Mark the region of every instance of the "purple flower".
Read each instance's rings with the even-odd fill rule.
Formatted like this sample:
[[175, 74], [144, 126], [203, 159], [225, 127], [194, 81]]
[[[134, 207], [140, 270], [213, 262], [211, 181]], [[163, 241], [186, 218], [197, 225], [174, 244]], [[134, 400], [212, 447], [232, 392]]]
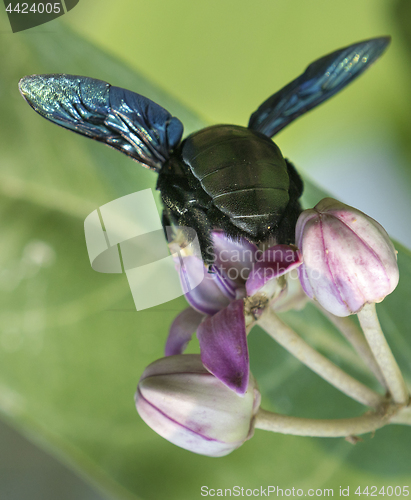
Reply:
[[303, 255], [303, 264], [299, 269], [299, 276], [303, 289], [310, 298], [315, 299], [327, 310], [337, 316], [346, 316], [358, 312], [366, 304], [381, 301], [397, 287], [399, 276], [395, 249], [383, 227], [374, 220], [358, 210], [330, 198], [324, 198], [314, 209], [306, 210], [299, 217], [296, 228], [296, 241]]
[[254, 379], [251, 374], [243, 398], [236, 394], [204, 368], [199, 355], [177, 355], [160, 359], [148, 366], [140, 379], [135, 397], [137, 410], [141, 417], [155, 432], [176, 445], [199, 454], [216, 457], [226, 455], [240, 446], [253, 435], [253, 421], [260, 404], [260, 396]]
[[[199, 285], [184, 294], [191, 307], [179, 314], [171, 326], [165, 349], [166, 356], [170, 355], [181, 354], [195, 330], [199, 339], [202, 363], [211, 373], [239, 395], [244, 395], [249, 381], [249, 361], [246, 334], [246, 319], [244, 309], [244, 300], [251, 296], [258, 302], [267, 303], [275, 297], [284, 296], [285, 283], [279, 283], [278, 278], [301, 264], [301, 258], [297, 249], [286, 245], [277, 245], [263, 251], [245, 239], [232, 240], [221, 232], [213, 232], [213, 250], [216, 261]], [[204, 274], [204, 265], [199, 257], [192, 254], [175, 261], [183, 287], [186, 282], [199, 282], [198, 277]]]

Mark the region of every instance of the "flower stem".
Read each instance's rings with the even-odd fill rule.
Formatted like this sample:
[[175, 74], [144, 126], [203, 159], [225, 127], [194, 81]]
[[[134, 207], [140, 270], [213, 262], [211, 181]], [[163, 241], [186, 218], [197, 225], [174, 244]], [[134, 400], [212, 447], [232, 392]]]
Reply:
[[385, 400], [381, 395], [366, 386], [349, 375], [340, 368], [318, 352], [308, 344], [295, 332], [279, 318], [270, 308], [266, 308], [258, 321], [259, 325], [266, 330], [267, 333], [294, 356], [327, 381], [343, 392], [347, 395], [363, 404], [372, 407], [379, 407]]
[[400, 404], [405, 404], [409, 401], [409, 396], [407, 388], [401, 372], [383, 333], [377, 315], [375, 305], [373, 302], [372, 304], [366, 304], [358, 314], [358, 317], [365, 336], [377, 362], [379, 365], [386, 381], [387, 386], [395, 403]]
[[378, 364], [362, 332], [356, 324], [348, 317], [340, 317], [336, 316], [325, 309], [316, 301], [313, 301], [316, 306], [335, 326], [352, 346], [360, 357], [372, 372], [385, 389], [388, 389], [386, 381]]
[[374, 431], [388, 424], [392, 414], [390, 413], [367, 413], [359, 417], [343, 419], [315, 419], [295, 417], [273, 413], [260, 408], [255, 418], [254, 425], [255, 428], [279, 433], [303, 436], [322, 437], [347, 437]]
[[400, 410], [397, 415], [396, 415], [392, 418], [391, 423], [396, 424], [411, 425], [411, 407], [405, 407]]

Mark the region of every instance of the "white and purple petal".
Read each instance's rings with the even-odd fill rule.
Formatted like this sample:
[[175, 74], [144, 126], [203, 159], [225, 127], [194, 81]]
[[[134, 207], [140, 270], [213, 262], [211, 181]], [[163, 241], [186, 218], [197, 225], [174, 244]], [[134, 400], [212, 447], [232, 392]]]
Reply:
[[[221, 287], [219, 287], [213, 274], [205, 272], [205, 268], [202, 260], [194, 256], [185, 256], [182, 264], [176, 263], [177, 270], [179, 271], [180, 279], [186, 299], [191, 306], [199, 312], [205, 315], [212, 315], [224, 308], [230, 303], [231, 295], [222, 291]], [[191, 287], [189, 283], [198, 283], [200, 276], [204, 276], [197, 286]]]
[[212, 316], [205, 319], [199, 326], [197, 330], [197, 336], [199, 340], [201, 352], [201, 359], [205, 367], [216, 377], [238, 394], [243, 395], [247, 389], [249, 377], [249, 361], [244, 312], [244, 304], [243, 300], [237, 300], [232, 302], [224, 309]]
[[255, 294], [268, 284], [272, 280], [277, 278], [287, 273], [301, 265], [302, 259], [300, 252], [295, 248], [288, 245], [276, 245], [266, 250], [254, 265], [246, 284], [247, 295], [250, 296]]
[[170, 328], [165, 348], [165, 356], [177, 355], [183, 353], [194, 332], [196, 331], [204, 316], [204, 315], [190, 307], [181, 312], [174, 320]]
[[214, 247], [215, 259], [215, 265], [223, 275], [237, 286], [243, 286], [249, 275], [258, 249], [256, 245], [243, 238], [234, 240], [230, 238], [224, 233], [220, 231], [214, 231], [212, 235]]

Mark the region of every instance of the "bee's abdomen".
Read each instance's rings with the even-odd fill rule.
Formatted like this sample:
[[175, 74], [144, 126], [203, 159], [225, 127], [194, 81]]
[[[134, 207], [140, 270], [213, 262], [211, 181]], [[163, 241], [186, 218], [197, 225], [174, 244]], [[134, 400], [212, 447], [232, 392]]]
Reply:
[[286, 163], [278, 147], [269, 139], [246, 128], [229, 125], [220, 125], [214, 127], [210, 127], [188, 137], [182, 148], [183, 160], [190, 168], [193, 174], [200, 182], [203, 189], [211, 198], [215, 207], [230, 218], [232, 224], [249, 234], [252, 238], [261, 239], [273, 228], [277, 225], [289, 200], [289, 180]]

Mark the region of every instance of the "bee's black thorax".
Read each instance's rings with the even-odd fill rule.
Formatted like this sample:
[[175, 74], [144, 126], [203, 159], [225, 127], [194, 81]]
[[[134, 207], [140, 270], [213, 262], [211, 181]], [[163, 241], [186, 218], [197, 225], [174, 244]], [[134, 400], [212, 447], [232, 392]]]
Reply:
[[278, 243], [292, 243], [294, 239], [294, 228], [296, 220], [301, 210], [298, 201], [302, 191], [302, 183], [294, 168], [285, 160], [276, 144], [263, 135], [243, 127], [231, 125], [219, 125], [204, 129], [187, 137], [172, 154], [159, 173], [157, 187], [161, 193], [167, 219], [182, 225], [188, 225], [201, 234], [200, 241], [209, 242], [209, 232], [213, 229], [222, 229], [233, 238], [244, 237], [257, 243], [273, 236]]

